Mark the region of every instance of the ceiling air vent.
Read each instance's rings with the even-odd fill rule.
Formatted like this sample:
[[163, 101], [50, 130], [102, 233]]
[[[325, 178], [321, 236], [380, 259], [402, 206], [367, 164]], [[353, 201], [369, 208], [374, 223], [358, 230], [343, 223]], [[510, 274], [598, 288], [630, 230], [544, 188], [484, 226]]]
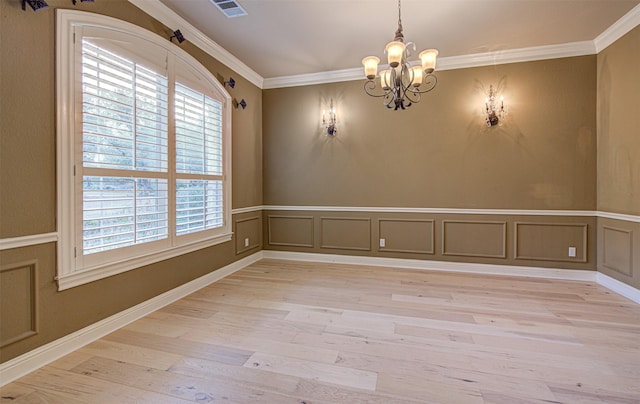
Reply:
[[247, 12], [240, 5], [236, 0], [210, 0], [225, 16], [229, 18], [233, 18], [247, 15]]

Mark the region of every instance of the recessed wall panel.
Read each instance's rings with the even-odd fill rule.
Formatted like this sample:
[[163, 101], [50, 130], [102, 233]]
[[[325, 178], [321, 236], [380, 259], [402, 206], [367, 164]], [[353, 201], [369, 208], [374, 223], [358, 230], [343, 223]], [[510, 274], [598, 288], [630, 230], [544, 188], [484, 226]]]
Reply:
[[321, 229], [321, 241], [320, 248], [371, 251], [371, 222], [369, 218], [358, 218], [320, 217]]
[[627, 276], [633, 276], [633, 248], [632, 231], [612, 227], [602, 226], [602, 264], [607, 268]]
[[378, 251], [393, 252], [429, 254], [434, 254], [434, 220], [392, 219], [379, 219], [379, 238], [384, 240], [384, 247], [380, 246]]
[[466, 256], [496, 258], [506, 258], [506, 222], [482, 221], [462, 221], [444, 220], [442, 224], [443, 243], [442, 250], [442, 255], [459, 256]]
[[579, 223], [575, 224], [569, 223], [535, 223], [515, 222], [515, 239], [514, 243], [515, 247], [515, 259], [522, 259], [552, 261], [587, 262], [587, 225]]
[[308, 216], [269, 215], [267, 218], [268, 232], [268, 244], [272, 245], [301, 247], [313, 247], [314, 242], [313, 227], [313, 216]]
[[0, 348], [31, 336], [37, 333], [36, 281], [36, 261], [12, 265], [0, 268]]
[[261, 221], [259, 216], [235, 220], [235, 228], [234, 232], [236, 239], [236, 254], [240, 254], [247, 251], [260, 247]]

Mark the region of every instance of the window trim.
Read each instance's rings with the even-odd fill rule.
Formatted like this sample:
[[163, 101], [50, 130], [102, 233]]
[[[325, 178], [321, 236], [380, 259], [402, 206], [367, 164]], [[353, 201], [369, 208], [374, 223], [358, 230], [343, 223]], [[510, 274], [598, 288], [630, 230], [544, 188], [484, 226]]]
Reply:
[[[230, 241], [232, 237], [231, 216], [232, 212], [231, 197], [231, 97], [214, 75], [192, 56], [166, 39], [152, 32], [133, 24], [110, 17], [92, 13], [65, 9], [56, 9], [56, 109], [57, 123], [56, 127], [57, 187], [57, 222], [59, 237], [57, 248], [57, 274], [58, 290], [64, 290], [204, 248]], [[207, 79], [224, 97], [223, 114], [223, 190], [224, 194], [223, 207], [224, 223], [219, 233], [187, 243], [89, 268], [76, 268], [75, 258], [77, 209], [75, 205], [75, 154], [77, 145], [74, 137], [75, 115], [74, 92], [75, 72], [74, 28], [82, 26], [102, 27], [138, 36], [165, 48], [167, 52], [181, 58], [203, 73]], [[172, 227], [169, 231], [176, 232]]]

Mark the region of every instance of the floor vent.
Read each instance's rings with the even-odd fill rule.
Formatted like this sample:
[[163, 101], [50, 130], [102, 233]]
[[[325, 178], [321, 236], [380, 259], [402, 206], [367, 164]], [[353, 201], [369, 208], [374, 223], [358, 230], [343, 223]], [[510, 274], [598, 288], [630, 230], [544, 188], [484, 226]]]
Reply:
[[229, 18], [233, 18], [247, 15], [247, 12], [240, 5], [236, 0], [210, 0], [225, 16]]

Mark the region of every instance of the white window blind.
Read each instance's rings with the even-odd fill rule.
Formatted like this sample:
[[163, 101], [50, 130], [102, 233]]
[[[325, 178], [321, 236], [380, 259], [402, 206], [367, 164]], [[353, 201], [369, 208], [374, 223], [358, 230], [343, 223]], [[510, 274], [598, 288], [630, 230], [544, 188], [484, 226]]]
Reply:
[[177, 82], [175, 94], [176, 150], [176, 177], [176, 234], [181, 235], [222, 226], [223, 191], [221, 178], [222, 170], [222, 103]]
[[168, 236], [168, 197], [167, 180], [163, 179], [120, 177], [101, 177], [83, 176], [83, 251], [85, 255], [152, 241], [163, 239]]
[[[85, 255], [168, 238], [168, 78], [85, 40], [82, 43], [82, 128], [83, 162], [82, 198], [83, 224], [82, 229], [83, 251]], [[160, 178], [149, 178], [149, 172], [156, 172]]]

